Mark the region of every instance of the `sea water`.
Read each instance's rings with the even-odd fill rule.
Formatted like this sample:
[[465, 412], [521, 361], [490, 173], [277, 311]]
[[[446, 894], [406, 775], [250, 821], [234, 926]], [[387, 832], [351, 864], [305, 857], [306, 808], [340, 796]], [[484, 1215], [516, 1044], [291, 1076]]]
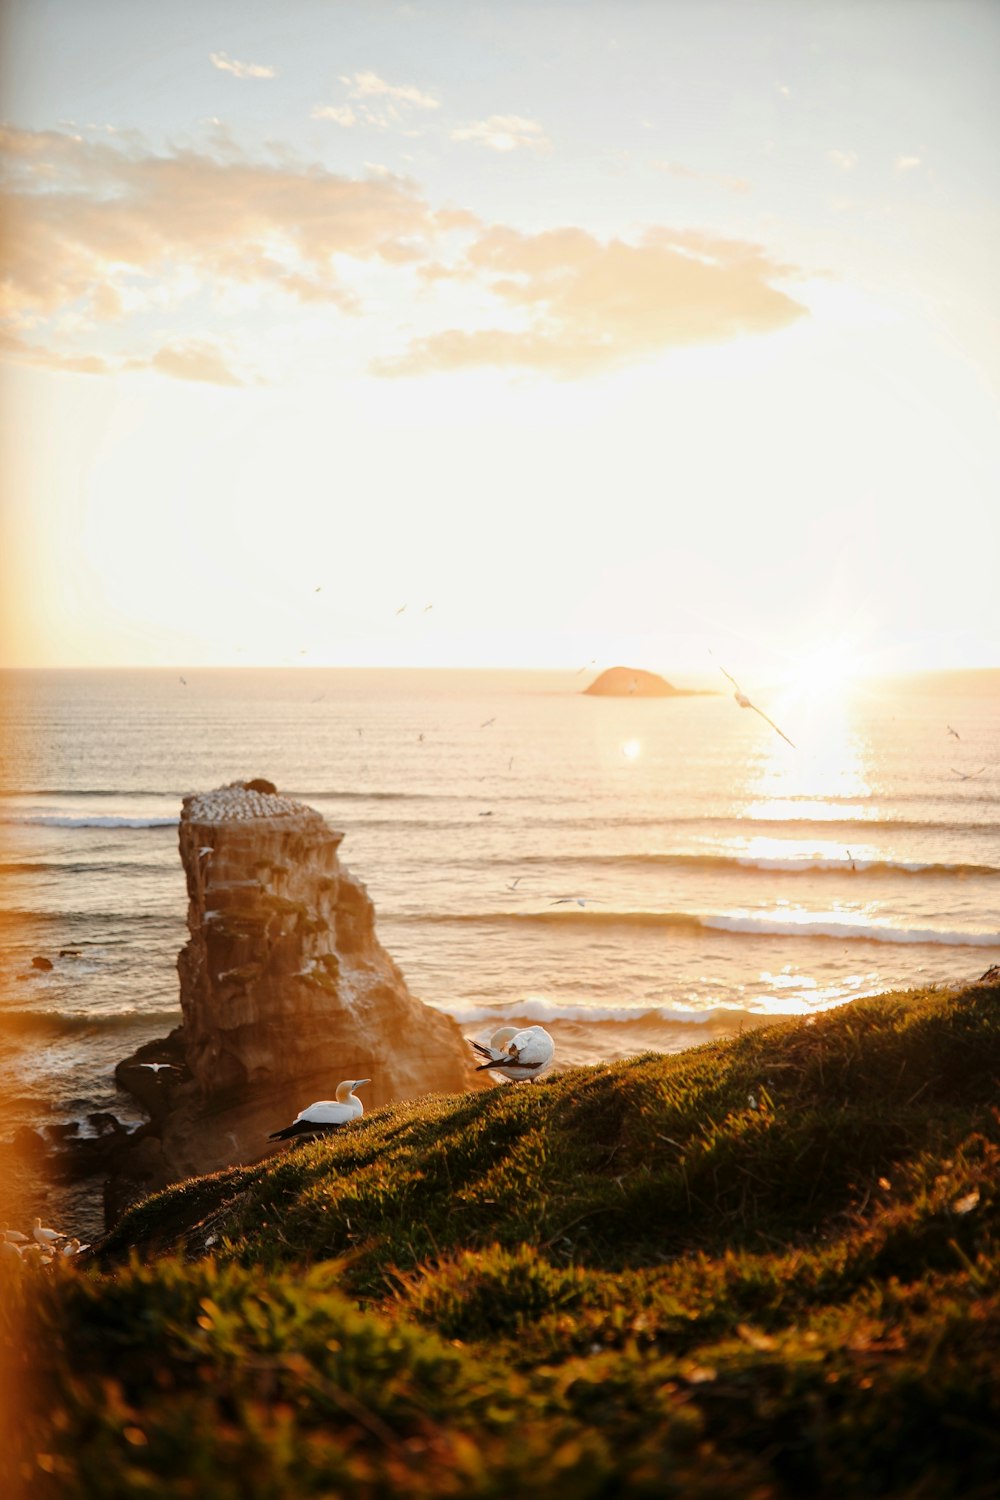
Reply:
[[[195, 669], [183, 671], [12, 671], [1, 674], [0, 851], [5, 895], [0, 964], [0, 1131], [77, 1120], [109, 1107], [128, 1123], [141, 1115], [113, 1086], [114, 1063], [180, 1022], [176, 957], [186, 938], [186, 890], [176, 842], [181, 797], [239, 779], [265, 776], [345, 832], [340, 858], [365, 882], [376, 907], [378, 935], [421, 1000], [454, 1016], [471, 1037], [512, 1020], [542, 1022], [554, 1035], [560, 1065], [698, 1044], [763, 1016], [803, 1015], [890, 988], [968, 982], [1000, 959], [1000, 672], [959, 673], [780, 698], [753, 693], [795, 747], [726, 692], [660, 699], [588, 697], [574, 673]], [[348, 1057], [330, 1058], [331, 1082], [357, 1071]], [[51, 959], [51, 971], [32, 968], [33, 956]]]

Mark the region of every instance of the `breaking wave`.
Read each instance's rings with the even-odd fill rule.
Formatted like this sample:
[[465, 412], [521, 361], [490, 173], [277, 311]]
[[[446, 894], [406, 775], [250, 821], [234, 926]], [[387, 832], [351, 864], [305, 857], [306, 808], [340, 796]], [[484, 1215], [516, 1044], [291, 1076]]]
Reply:
[[952, 931], [928, 928], [905, 928], [809, 916], [776, 918], [753, 915], [707, 914], [676, 912], [574, 910], [568, 908], [558, 911], [497, 911], [480, 914], [467, 912], [396, 916], [394, 921], [448, 924], [577, 926], [594, 931], [604, 928], [625, 927], [699, 932], [716, 931], [755, 936], [779, 936], [857, 940], [902, 944], [928, 944], [952, 946], [1000, 947], [1000, 933]]
[[18, 825], [75, 828], [142, 829], [177, 826], [180, 817], [132, 817], [125, 815], [73, 815], [29, 812], [0, 819], [4, 823]]
[[528, 855], [521, 858], [520, 864], [549, 866], [570, 865], [591, 868], [636, 868], [657, 867], [712, 871], [757, 871], [800, 874], [822, 872], [841, 874], [861, 873], [878, 876], [923, 875], [934, 877], [975, 877], [1000, 875], [1000, 867], [988, 864], [911, 861], [815, 856], [808, 855], [781, 857], [701, 853], [586, 854], [561, 856]]

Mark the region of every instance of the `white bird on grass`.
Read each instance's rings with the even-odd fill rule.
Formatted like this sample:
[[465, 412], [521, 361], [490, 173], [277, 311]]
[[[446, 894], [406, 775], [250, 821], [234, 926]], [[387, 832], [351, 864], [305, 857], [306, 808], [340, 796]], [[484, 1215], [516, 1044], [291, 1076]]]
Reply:
[[364, 1111], [362, 1101], [354, 1096], [353, 1091], [364, 1084], [371, 1083], [370, 1079], [342, 1081], [337, 1087], [335, 1100], [317, 1101], [299, 1113], [291, 1125], [269, 1135], [270, 1140], [286, 1140], [297, 1136], [326, 1133], [361, 1117]]
[[534, 1080], [551, 1065], [555, 1051], [553, 1039], [540, 1025], [521, 1029], [511, 1026], [504, 1027], [494, 1033], [488, 1045], [472, 1041], [471, 1045], [478, 1055], [486, 1060], [477, 1066], [477, 1071], [489, 1070], [500, 1073], [512, 1081]]
[[740, 708], [747, 708], [751, 709], [764, 719], [792, 748], [796, 748], [794, 744], [784, 732], [758, 707], [745, 695], [734, 677], [720, 666], [720, 670], [723, 674], [733, 685], [735, 690], [734, 696]]

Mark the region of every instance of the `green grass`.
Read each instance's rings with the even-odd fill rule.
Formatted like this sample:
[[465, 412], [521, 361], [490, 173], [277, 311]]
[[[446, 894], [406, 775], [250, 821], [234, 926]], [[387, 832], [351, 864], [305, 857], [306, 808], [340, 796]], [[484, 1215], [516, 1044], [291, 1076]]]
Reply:
[[997, 1492], [1000, 1274], [998, 1268], [1000, 988], [980, 985], [959, 993], [892, 994], [671, 1057], [656, 1055], [561, 1074], [545, 1083], [386, 1107], [332, 1140], [291, 1148], [264, 1164], [182, 1184], [135, 1207], [103, 1245], [99, 1266], [14, 1269], [5, 1306], [15, 1377], [38, 1382], [12, 1461], [33, 1496], [236, 1495], [495, 1496], [898, 1496], [916, 1500], [983, 1500]]

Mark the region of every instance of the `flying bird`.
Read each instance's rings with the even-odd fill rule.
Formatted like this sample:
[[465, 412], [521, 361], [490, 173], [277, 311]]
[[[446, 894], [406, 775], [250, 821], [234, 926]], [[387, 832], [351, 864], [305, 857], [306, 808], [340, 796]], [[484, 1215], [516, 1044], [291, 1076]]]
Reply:
[[566, 896], [561, 898], [556, 898], [549, 903], [554, 905], [561, 904], [575, 904], [581, 907], [585, 907], [589, 904], [602, 904], [598, 898], [583, 898], [575, 896]]
[[960, 739], [961, 737], [957, 731], [951, 726], [947, 724], [946, 728], [948, 733], [957, 739]]
[[951, 768], [956, 776], [963, 780], [973, 779], [984, 772], [986, 768], [985, 766], [976, 771], [971, 773], [963, 773], [955, 768]]
[[362, 1101], [354, 1096], [353, 1091], [364, 1084], [371, 1083], [370, 1079], [342, 1081], [337, 1087], [335, 1100], [317, 1101], [299, 1113], [291, 1125], [269, 1135], [269, 1140], [285, 1140], [298, 1136], [324, 1134], [361, 1117], [364, 1111]]
[[181, 684], [186, 686], [187, 682], [184, 676], [179, 676], [179, 680]]
[[160, 1070], [167, 1069], [179, 1070], [178, 1065], [169, 1063], [161, 1062], [151, 1063], [147, 1062], [138, 1064], [138, 1066], [158, 1073]]
[[398, 616], [405, 612], [407, 608], [406, 604], [403, 605], [395, 610], [395, 614]]
[[491, 725], [496, 722], [495, 716], [494, 716], [481, 723], [480, 727], [482, 728]]
[[794, 744], [784, 732], [758, 707], [745, 695], [734, 677], [720, 666], [720, 670], [723, 674], [733, 685], [735, 690], [734, 695], [735, 699], [741, 708], [747, 708], [751, 709], [764, 719], [792, 748], [796, 748]]
[[523, 877], [516, 877], [514, 880], [507, 883], [507, 889], [512, 891], [515, 890], [520, 881]]
[[487, 1060], [478, 1065], [477, 1071], [489, 1070], [500, 1073], [512, 1081], [529, 1081], [537, 1077], [551, 1065], [555, 1051], [553, 1039], [541, 1026], [535, 1025], [522, 1029], [511, 1026], [503, 1027], [492, 1035], [488, 1046], [474, 1041], [470, 1043], [477, 1055]]

